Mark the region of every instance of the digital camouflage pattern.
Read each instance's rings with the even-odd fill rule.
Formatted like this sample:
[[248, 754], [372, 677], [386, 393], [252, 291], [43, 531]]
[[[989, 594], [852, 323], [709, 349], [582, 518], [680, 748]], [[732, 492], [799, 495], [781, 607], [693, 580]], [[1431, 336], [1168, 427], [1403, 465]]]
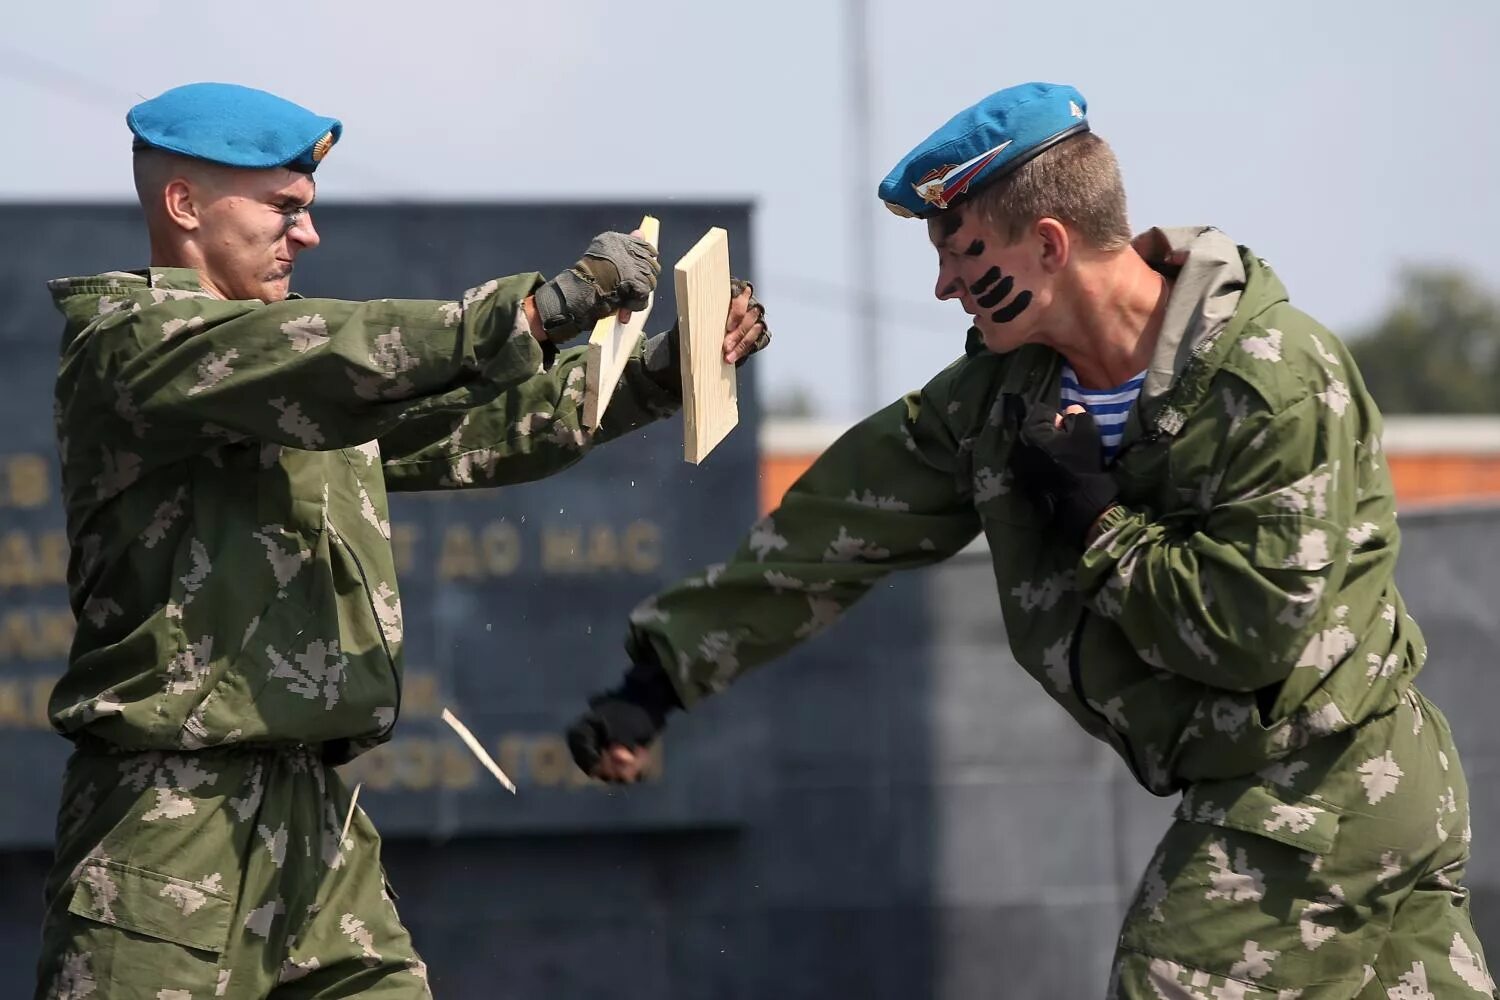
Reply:
[[645, 345], [631, 361], [598, 432], [583, 428], [584, 349], [555, 353], [532, 338], [520, 303], [542, 283], [535, 273], [492, 280], [454, 301], [223, 301], [206, 293], [193, 270], [156, 268], [53, 281], [50, 288], [65, 321], [56, 415], [71, 558], [68, 580], [78, 627], [67, 670], [50, 700], [53, 724], [79, 745], [70, 761], [48, 904], [38, 997], [187, 999], [214, 996], [428, 996], [419, 961], [383, 890], [376, 833], [361, 813], [340, 842], [349, 796], [330, 767], [388, 738], [399, 712], [402, 614], [391, 548], [387, 491], [489, 487], [544, 477], [576, 462], [590, 447], [678, 409], [681, 389], [666, 334]]
[[1411, 686], [1393, 711], [1309, 746], [1250, 777], [1190, 785], [1151, 861], [1125, 919], [1109, 994], [1113, 998], [1191, 1000], [1451, 1000], [1492, 996], [1493, 986], [1471, 923], [1463, 880], [1471, 843], [1467, 790], [1446, 719]]
[[53, 281], [52, 292], [67, 321], [57, 393], [57, 427], [70, 546], [69, 589], [78, 627], [67, 673], [53, 692], [50, 709], [57, 728], [132, 749], [189, 750], [229, 743], [351, 743], [349, 754], [387, 738], [398, 712], [402, 613], [391, 550], [387, 491], [490, 487], [544, 477], [576, 462], [589, 447], [676, 410], [681, 397], [634, 357], [599, 432], [582, 426], [583, 348], [561, 352], [544, 370], [544, 350], [529, 333], [519, 304], [541, 283], [538, 274], [498, 279], [471, 290], [458, 302], [291, 299], [276, 303], [219, 300], [203, 291], [193, 270], [167, 269]]
[[[1443, 873], [1450, 902], [1461, 904], [1467, 821], [1458, 758], [1436, 724], [1401, 741], [1385, 731], [1418, 698], [1410, 683], [1425, 659], [1425, 644], [1393, 584], [1399, 534], [1378, 413], [1342, 343], [1290, 303], [1267, 264], [1213, 230], [1153, 230], [1137, 247], [1175, 281], [1158, 346], [1113, 467], [1121, 499], [1083, 555], [1049, 533], [1047, 519], [1012, 482], [1009, 464], [1016, 429], [1002, 421], [1002, 393], [1058, 405], [1061, 356], [1038, 344], [997, 356], [978, 343], [924, 388], [861, 422], [830, 447], [729, 560], [648, 600], [632, 614], [632, 644], [650, 644], [688, 706], [829, 626], [887, 572], [933, 564], [958, 552], [982, 532], [990, 549], [1009, 642], [1016, 658], [1087, 731], [1114, 747], [1146, 789], [1205, 803], [1184, 820], [1193, 830], [1164, 842], [1171, 950], [1140, 934], [1147, 954], [1187, 969], [1172, 988], [1124, 974], [1120, 995], [1150, 997], [1300, 996], [1247, 992], [1247, 983], [1275, 982], [1270, 959], [1241, 970], [1242, 932], [1264, 908], [1255, 892], [1215, 893], [1214, 886], [1256, 866], [1319, 907], [1329, 934], [1345, 934], [1371, 919], [1374, 929], [1324, 953], [1330, 983], [1378, 962], [1380, 930], [1436, 911], [1404, 900]], [[1466, 906], [1449, 904], [1439, 916], [1464, 946], [1417, 952], [1432, 995], [1489, 995]], [[1306, 867], [1259, 857], [1295, 836], [1331, 871], [1356, 870], [1390, 826], [1402, 835], [1383, 844], [1399, 873], [1383, 881], [1350, 876], [1318, 888]], [[1180, 854], [1193, 836], [1236, 848], [1233, 854]], [[1313, 765], [1335, 745], [1349, 748], [1333, 771]], [[1414, 802], [1424, 825], [1404, 827], [1394, 813]], [[1391, 1000], [1427, 997], [1391, 982]], [[1341, 985], [1302, 997], [1356, 996]], [[1282, 950], [1267, 932], [1258, 947]]]
[[430, 997], [424, 965], [419, 961], [384, 883], [375, 828], [358, 808], [350, 818], [350, 794], [337, 775], [311, 748], [254, 750], [233, 746], [191, 753], [95, 751], [74, 753], [66, 770], [56, 861], [48, 882], [40, 997], [56, 1000], [203, 1000], [214, 997]]

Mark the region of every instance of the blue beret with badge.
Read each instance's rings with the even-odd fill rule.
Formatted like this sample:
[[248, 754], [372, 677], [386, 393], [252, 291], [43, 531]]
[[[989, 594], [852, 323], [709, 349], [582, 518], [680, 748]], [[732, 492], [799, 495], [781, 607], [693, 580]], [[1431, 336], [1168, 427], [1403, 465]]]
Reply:
[[1000, 178], [1052, 146], [1089, 128], [1085, 98], [1071, 86], [1034, 82], [1000, 90], [957, 114], [904, 157], [879, 185], [879, 196], [889, 209], [900, 216], [923, 218], [950, 207], [985, 184]]
[[134, 149], [153, 148], [233, 167], [256, 169], [283, 167], [311, 174], [341, 135], [342, 125], [338, 120], [320, 115], [268, 92], [232, 84], [203, 82], [179, 86], [129, 109], [126, 120], [135, 138]]

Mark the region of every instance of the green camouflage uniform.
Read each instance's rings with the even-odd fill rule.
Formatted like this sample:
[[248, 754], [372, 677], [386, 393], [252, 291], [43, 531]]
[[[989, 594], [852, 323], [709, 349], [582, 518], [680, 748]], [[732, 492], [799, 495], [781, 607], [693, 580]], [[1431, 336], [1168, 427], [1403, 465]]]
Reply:
[[456, 301], [222, 301], [204, 292], [194, 270], [163, 269], [57, 280], [50, 287], [65, 320], [56, 414], [70, 545], [69, 587], [78, 627], [68, 669], [51, 696], [51, 719], [77, 746], [68, 766], [54, 871], [49, 879], [39, 997], [171, 1000], [217, 996], [428, 996], [424, 971], [382, 887], [378, 835], [357, 809], [343, 838], [350, 796], [331, 767], [388, 738], [399, 711], [402, 616], [391, 550], [387, 490], [487, 487], [547, 476], [577, 461], [589, 447], [677, 409], [681, 399], [674, 364], [660, 337], [632, 359], [599, 432], [582, 429], [583, 350], [550, 355], [530, 334], [520, 303], [542, 283], [534, 273], [490, 281]]
[[632, 642], [650, 644], [687, 706], [824, 629], [889, 571], [938, 563], [985, 533], [1014, 656], [1088, 732], [1112, 746], [1151, 792], [1186, 794], [1125, 921], [1113, 978], [1114, 996], [1137, 998], [1430, 998], [1492, 995], [1461, 880], [1469, 850], [1467, 791], [1444, 717], [1411, 686], [1426, 648], [1392, 581], [1399, 539], [1379, 415], [1343, 345], [1287, 302], [1285, 290], [1266, 264], [1211, 229], [1149, 233], [1150, 261], [1175, 279], [1162, 334], [1113, 469], [1123, 504], [1104, 516], [1101, 533], [1083, 554], [1056, 540], [1008, 470], [1014, 430], [1002, 420], [1001, 393], [1058, 405], [1061, 356], [1037, 345], [999, 356], [974, 346], [921, 390], [865, 420], [833, 444], [728, 561], [647, 601], [632, 614]]

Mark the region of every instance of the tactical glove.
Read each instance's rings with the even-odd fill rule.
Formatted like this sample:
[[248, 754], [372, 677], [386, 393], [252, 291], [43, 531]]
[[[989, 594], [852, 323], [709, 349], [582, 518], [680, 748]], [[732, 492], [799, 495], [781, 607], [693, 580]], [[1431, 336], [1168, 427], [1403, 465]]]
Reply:
[[590, 709], [567, 729], [567, 741], [575, 762], [587, 774], [593, 775], [609, 745], [620, 745], [632, 749], [642, 748], [652, 743], [664, 728], [668, 713], [682, 707], [669, 678], [654, 662], [634, 664], [619, 687], [593, 696], [589, 699]]
[[622, 309], [638, 310], [645, 308], [658, 280], [660, 265], [656, 250], [642, 238], [614, 232], [606, 232], [594, 238], [583, 256], [573, 267], [552, 279], [535, 292], [534, 301], [549, 342], [560, 343], [577, 335], [598, 321]]
[[1017, 486], [1052, 517], [1054, 524], [1067, 541], [1082, 549], [1089, 531], [1103, 513], [1117, 502], [1118, 489], [1111, 474], [1104, 468], [1101, 436], [1093, 417], [1087, 412], [1064, 414], [1058, 424], [1058, 411], [1044, 404], [1027, 405], [1020, 395], [1007, 394], [1003, 406], [1005, 417], [1018, 434], [1009, 460]]

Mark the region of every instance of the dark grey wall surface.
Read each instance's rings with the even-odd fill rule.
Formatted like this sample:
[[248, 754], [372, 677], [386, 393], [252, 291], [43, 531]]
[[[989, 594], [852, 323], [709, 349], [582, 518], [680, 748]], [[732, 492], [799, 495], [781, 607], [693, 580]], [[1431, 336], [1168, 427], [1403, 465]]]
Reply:
[[[1102, 996], [1117, 921], [1174, 803], [1141, 792], [1106, 748], [1082, 735], [1007, 654], [987, 552], [975, 551], [880, 587], [828, 634], [673, 725], [656, 780], [617, 792], [575, 781], [556, 735], [588, 692], [617, 675], [622, 618], [633, 602], [690, 567], [723, 557], [753, 516], [756, 408], [750, 401], [742, 428], [699, 470], [682, 464], [677, 419], [597, 453], [556, 479], [514, 490], [401, 500], [392, 519], [409, 527], [403, 584], [411, 681], [399, 739], [353, 768], [369, 811], [387, 836], [385, 865], [440, 997], [509, 998], [1045, 998]], [[49, 646], [3, 616], [66, 605], [36, 541], [59, 525], [54, 504], [27, 505], [35, 470], [14, 455], [51, 455], [48, 397], [56, 326], [36, 292], [40, 278], [130, 264], [132, 214], [122, 209], [0, 207], [0, 225], [41, 226], [37, 259], [0, 261], [0, 341], [13, 359], [0, 375], [0, 539], [24, 535], [40, 562], [29, 575], [0, 567], [0, 792], [0, 976], [0, 998], [25, 995], [39, 916], [38, 896], [64, 741], [36, 727], [26, 681], [54, 675], [58, 662], [19, 656]], [[1500, 573], [1500, 510], [1406, 516], [1402, 587], [1433, 648], [1422, 686], [1451, 716], [1473, 785], [1475, 912], [1487, 942], [1500, 940], [1500, 859], [1490, 852], [1500, 825], [1500, 730], [1487, 720], [1500, 698], [1500, 673], [1492, 667]], [[317, 212], [325, 243], [298, 273], [302, 291], [349, 296], [454, 294], [496, 272], [564, 267], [597, 229], [633, 225], [641, 206], [475, 207], [344, 206]], [[660, 214], [669, 262], [709, 223], [731, 229], [734, 261], [749, 261], [745, 207], [675, 206]], [[523, 785], [514, 799], [492, 786], [434, 718], [441, 704], [453, 705]], [[777, 331], [781, 351], [817, 331]]]

